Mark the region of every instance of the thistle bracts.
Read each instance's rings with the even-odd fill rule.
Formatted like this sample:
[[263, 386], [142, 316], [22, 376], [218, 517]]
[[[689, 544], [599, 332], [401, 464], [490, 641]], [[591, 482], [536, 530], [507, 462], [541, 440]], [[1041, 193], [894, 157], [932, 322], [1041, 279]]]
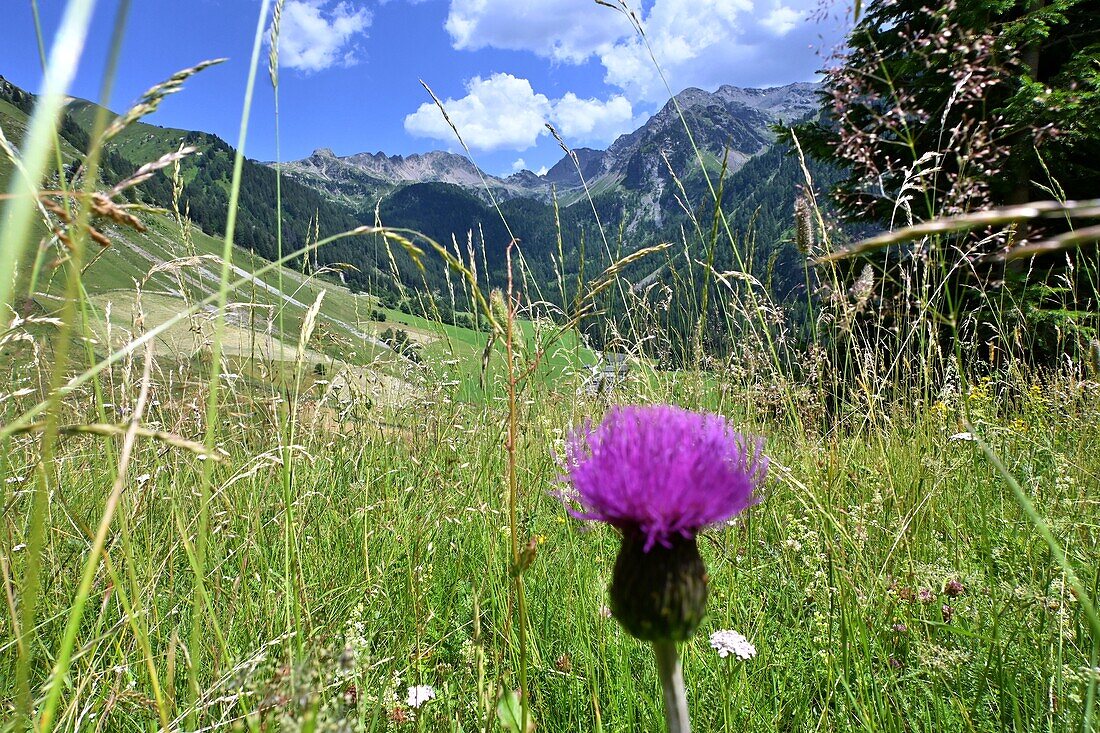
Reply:
[[682, 642], [690, 638], [705, 615], [708, 592], [708, 576], [695, 539], [675, 538], [669, 548], [658, 544], [646, 552], [644, 535], [629, 533], [623, 535], [610, 589], [611, 612], [628, 633], [641, 640]]

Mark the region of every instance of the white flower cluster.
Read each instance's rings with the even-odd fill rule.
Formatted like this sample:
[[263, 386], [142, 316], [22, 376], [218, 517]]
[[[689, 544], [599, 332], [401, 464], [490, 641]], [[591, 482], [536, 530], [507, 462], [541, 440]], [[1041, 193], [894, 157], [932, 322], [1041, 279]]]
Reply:
[[344, 649], [339, 659], [334, 676], [337, 683], [345, 682], [353, 679], [364, 669], [368, 666], [370, 651], [370, 636], [367, 630], [367, 622], [363, 617], [363, 605], [359, 604], [351, 612], [345, 624], [344, 635]]
[[407, 691], [406, 702], [407, 706], [414, 709], [420, 708], [420, 706], [436, 697], [436, 693], [433, 687], [429, 685], [420, 685], [416, 686], [410, 686]]
[[725, 658], [732, 655], [741, 661], [746, 661], [756, 657], [756, 647], [744, 636], [737, 631], [729, 630], [720, 630], [713, 633], [710, 637], [710, 644], [718, 653], [720, 657]]

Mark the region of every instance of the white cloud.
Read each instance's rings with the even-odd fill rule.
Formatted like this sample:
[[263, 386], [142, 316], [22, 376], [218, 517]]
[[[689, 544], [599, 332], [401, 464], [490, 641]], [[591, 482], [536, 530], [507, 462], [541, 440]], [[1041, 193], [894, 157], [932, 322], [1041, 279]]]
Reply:
[[487, 47], [515, 50], [528, 50], [556, 60], [579, 63], [591, 56], [595, 48], [616, 41], [629, 32], [629, 27], [619, 14], [597, 5], [591, 0], [450, 0], [450, 8], [445, 25], [456, 49], [472, 51]]
[[[555, 101], [535, 91], [528, 80], [498, 72], [487, 78], [475, 77], [466, 83], [466, 95], [458, 99], [450, 98], [442, 101], [448, 115], [469, 147], [485, 151], [504, 150], [524, 151], [536, 145], [540, 137], [548, 133], [545, 124], [551, 122], [569, 143], [605, 144], [635, 126], [632, 104], [620, 94], [607, 100], [583, 99], [570, 92]], [[428, 102], [404, 119], [406, 132], [416, 136], [454, 142], [454, 134], [436, 105]], [[516, 161], [516, 171], [526, 166], [522, 158]]]
[[284, 67], [310, 73], [321, 71], [336, 66], [351, 66], [357, 62], [356, 36], [363, 36], [373, 20], [370, 10], [343, 0], [333, 5], [326, 0], [287, 0], [283, 9], [279, 41], [280, 63]]
[[[534, 146], [542, 133], [551, 108], [548, 97], [534, 92], [529, 81], [508, 74], [498, 73], [486, 79], [475, 77], [466, 83], [466, 96], [459, 99], [447, 99], [442, 103], [467, 144], [474, 148], [487, 151], [508, 149], [522, 151]], [[432, 103], [424, 103], [416, 111], [405, 118], [404, 127], [409, 133], [417, 136], [443, 140], [454, 140], [453, 134], [436, 105]]]
[[566, 140], [581, 143], [610, 143], [616, 136], [635, 128], [632, 104], [622, 95], [614, 96], [605, 102], [597, 99], [581, 99], [570, 91], [553, 104], [553, 117], [555, 125]]
[[[813, 46], [840, 40], [838, 26], [818, 26], [809, 21], [821, 0], [663, 0], [628, 0], [639, 16], [655, 56], [675, 92], [689, 86], [712, 88], [725, 83], [746, 86], [770, 85], [808, 79], [823, 64]], [[456, 49], [475, 50], [486, 47], [529, 51], [557, 62], [579, 64], [595, 60], [604, 67], [606, 83], [621, 89], [631, 102], [660, 102], [668, 95], [647, 48], [622, 14], [587, 0], [452, 0], [446, 25]]]
[[512, 172], [518, 172], [527, 169], [527, 164], [525, 160], [521, 157], [514, 161], [512, 165]]
[[770, 30], [777, 36], [785, 36], [790, 32], [801, 22], [805, 20], [805, 14], [795, 9], [776, 2], [770, 14], [761, 21], [762, 25]]
[[[753, 0], [657, 0], [643, 22], [654, 55], [665, 71], [675, 92], [686, 86], [705, 86], [713, 84], [715, 72], [724, 73], [727, 77], [718, 81], [732, 82], [739, 67], [749, 61], [741, 41], [752, 18]], [[636, 99], [657, 100], [668, 95], [653, 64], [649, 50], [641, 39], [633, 35], [597, 53], [606, 70], [605, 81], [621, 88]]]

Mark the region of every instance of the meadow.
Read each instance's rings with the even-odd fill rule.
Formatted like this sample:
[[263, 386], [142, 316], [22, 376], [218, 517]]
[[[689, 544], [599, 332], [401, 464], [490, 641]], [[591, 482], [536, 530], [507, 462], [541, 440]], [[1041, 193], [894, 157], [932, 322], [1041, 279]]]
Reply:
[[[411, 253], [454, 278], [452, 291], [418, 296], [481, 319], [481, 331], [386, 306], [377, 294], [350, 291], [334, 269], [308, 267], [309, 254], [332, 243], [322, 237], [272, 263], [211, 236], [175, 212], [96, 202], [95, 159], [60, 143], [51, 121], [64, 102], [59, 90], [41, 96], [33, 116], [0, 106], [10, 156], [0, 155], [0, 178], [13, 193], [2, 199], [0, 298], [7, 312], [0, 335], [0, 580], [0, 729], [119, 731], [655, 731], [664, 728], [661, 691], [650, 649], [624, 632], [609, 612], [607, 590], [619, 542], [613, 530], [576, 521], [559, 496], [566, 436], [616, 404], [670, 404], [723, 415], [744, 433], [762, 436], [770, 466], [760, 503], [700, 538], [711, 582], [707, 619], [682, 652], [692, 718], [698, 731], [1099, 731], [1100, 639], [1100, 345], [1066, 337], [1057, 356], [1040, 365], [1013, 357], [978, 359], [986, 346], [962, 318], [943, 342], [945, 292], [921, 270], [906, 312], [876, 313], [869, 293], [842, 283], [844, 259], [807, 260], [806, 274], [837, 294], [796, 305], [776, 302], [750, 271], [689, 277], [673, 304], [702, 302], [692, 359], [671, 366], [651, 348], [660, 309], [624, 279], [627, 266], [668, 247], [635, 253], [592, 277], [572, 305], [527, 301], [522, 265], [515, 265], [516, 288], [493, 289], [448, 249], [407, 232], [365, 226], [346, 237]], [[601, 390], [591, 387], [602, 356], [587, 345], [583, 324], [606, 306], [639, 327], [606, 340], [606, 351], [625, 355], [628, 370]], [[840, 252], [840, 236], [815, 202], [790, 229], [808, 228], [818, 255]], [[721, 214], [675, 247], [743, 248], [746, 240], [721, 227]], [[738, 630], [756, 646], [751, 659], [720, 656], [708, 639], [721, 630]], [[73, 184], [56, 168], [80, 159], [92, 170]], [[399, 328], [415, 346], [410, 352], [381, 339]], [[60, 55], [47, 69], [47, 86], [67, 73]], [[723, 319], [708, 318], [707, 299], [726, 302]], [[121, 210], [140, 218], [144, 232], [125, 226]], [[250, 84], [262, 72], [259, 33]], [[90, 238], [96, 225], [111, 239], [105, 249]], [[980, 332], [1017, 327], [995, 320]]]

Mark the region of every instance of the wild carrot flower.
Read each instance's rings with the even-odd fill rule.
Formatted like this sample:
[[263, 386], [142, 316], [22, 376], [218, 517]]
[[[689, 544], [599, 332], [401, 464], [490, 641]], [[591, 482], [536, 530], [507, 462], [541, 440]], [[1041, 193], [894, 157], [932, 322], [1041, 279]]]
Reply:
[[405, 702], [407, 706], [414, 709], [421, 707], [422, 705], [436, 697], [436, 693], [433, 687], [429, 685], [408, 686]]
[[744, 636], [735, 630], [720, 630], [713, 633], [710, 637], [710, 644], [722, 658], [733, 656], [742, 661], [746, 661], [755, 657], [757, 652], [756, 647]]

